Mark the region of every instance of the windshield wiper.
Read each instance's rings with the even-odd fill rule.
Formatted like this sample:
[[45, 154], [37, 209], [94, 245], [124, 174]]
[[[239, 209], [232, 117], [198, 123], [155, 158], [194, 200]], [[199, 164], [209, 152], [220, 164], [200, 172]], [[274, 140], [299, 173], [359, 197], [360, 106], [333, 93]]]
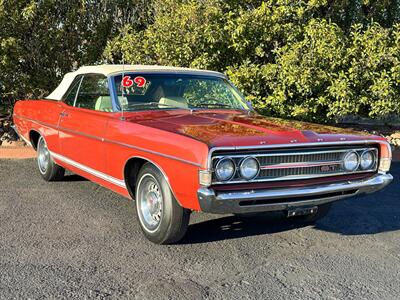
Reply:
[[[200, 102], [196, 104], [199, 105], [203, 105], [208, 107], [212, 106], [210, 107], [214, 107], [229, 108], [236, 109], [231, 106], [231, 105], [220, 103], [216, 103], [204, 102]], [[203, 108], [201, 107], [192, 107], [195, 108]]]
[[145, 103], [140, 103], [128, 104], [128, 110], [130, 106], [131, 107], [144, 107], [148, 106], [153, 107], [161, 106], [173, 108], [180, 109], [189, 109], [187, 108], [186, 108], [178, 106], [167, 104], [156, 102], [143, 102]]

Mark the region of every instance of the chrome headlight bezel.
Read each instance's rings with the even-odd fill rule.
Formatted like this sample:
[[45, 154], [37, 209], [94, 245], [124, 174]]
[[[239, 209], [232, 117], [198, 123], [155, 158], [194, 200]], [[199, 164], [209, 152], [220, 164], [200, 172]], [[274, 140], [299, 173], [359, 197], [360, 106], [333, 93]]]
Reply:
[[[347, 172], [354, 172], [359, 168], [360, 164], [360, 156], [356, 151], [352, 150], [345, 153], [342, 159], [342, 165], [343, 169]], [[354, 166], [355, 167], [351, 168], [346, 167], [346, 163], [351, 155], [355, 155], [357, 162]]]
[[[377, 158], [376, 156], [376, 152], [370, 150], [366, 150], [362, 152], [360, 156], [360, 164], [359, 166], [361, 170], [366, 170], [373, 169], [374, 165], [375, 166]], [[367, 165], [363, 165], [364, 159], [367, 154], [371, 155], [371, 162]]]
[[[228, 157], [222, 157], [217, 163], [215, 167], [215, 175], [218, 181], [223, 182], [231, 180], [234, 176], [236, 172], [236, 165], [232, 158]], [[233, 166], [231, 174], [227, 177], [223, 178], [221, 177], [218, 171], [219, 171], [222, 163], [224, 163], [225, 162], [230, 162], [232, 165]]]
[[[252, 156], [248, 156], [244, 158], [243, 158], [240, 163], [239, 166], [239, 172], [241, 177], [246, 180], [249, 181], [257, 177], [260, 171], [260, 164], [258, 160], [254, 157]], [[251, 176], [247, 176], [243, 173], [245, 173], [243, 169], [244, 169], [246, 163], [250, 161], [255, 162], [256, 168], [254, 174], [252, 174]]]

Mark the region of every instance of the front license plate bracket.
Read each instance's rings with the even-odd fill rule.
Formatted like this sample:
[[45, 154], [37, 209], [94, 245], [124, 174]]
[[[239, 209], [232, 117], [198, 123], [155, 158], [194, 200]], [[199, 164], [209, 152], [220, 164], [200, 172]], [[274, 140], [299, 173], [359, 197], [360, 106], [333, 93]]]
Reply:
[[301, 216], [313, 214], [317, 213], [318, 209], [318, 207], [316, 206], [309, 206], [305, 207], [292, 207], [287, 210], [287, 216], [288, 218], [291, 217]]

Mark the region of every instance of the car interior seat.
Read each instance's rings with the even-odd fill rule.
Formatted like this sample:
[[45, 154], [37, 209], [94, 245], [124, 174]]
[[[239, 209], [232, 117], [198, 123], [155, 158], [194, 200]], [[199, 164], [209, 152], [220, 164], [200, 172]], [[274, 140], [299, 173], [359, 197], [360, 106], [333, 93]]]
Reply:
[[111, 97], [109, 96], [101, 96], [97, 98], [95, 106], [95, 110], [100, 111], [107, 112], [111, 112], [113, 111]]
[[164, 85], [158, 87], [154, 94], [159, 100], [157, 101], [161, 104], [169, 105], [182, 108], [188, 108], [188, 104], [186, 99], [184, 97], [180, 96], [179, 87], [177, 86], [168, 86]]
[[162, 97], [159, 102], [161, 104], [169, 105], [182, 108], [188, 108], [188, 104], [185, 98], [181, 97]]

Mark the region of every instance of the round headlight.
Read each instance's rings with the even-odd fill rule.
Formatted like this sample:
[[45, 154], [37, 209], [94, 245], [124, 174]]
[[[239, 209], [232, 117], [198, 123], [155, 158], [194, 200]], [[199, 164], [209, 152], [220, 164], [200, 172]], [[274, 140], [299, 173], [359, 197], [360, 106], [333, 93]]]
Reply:
[[366, 150], [361, 154], [360, 161], [360, 165], [361, 169], [365, 170], [370, 169], [372, 168], [375, 162], [375, 156], [373, 152], [368, 150]]
[[240, 164], [239, 170], [240, 174], [244, 179], [249, 180], [250, 180], [256, 177], [259, 171], [259, 164], [257, 160], [253, 157], [245, 157]]
[[217, 164], [215, 168], [215, 172], [216, 176], [219, 181], [225, 181], [229, 180], [234, 176], [236, 167], [235, 168], [235, 164], [232, 159], [228, 158], [222, 158]]
[[346, 153], [343, 158], [343, 166], [346, 171], [351, 172], [356, 170], [359, 166], [360, 161], [359, 160], [359, 155], [354, 151], [350, 151]]

